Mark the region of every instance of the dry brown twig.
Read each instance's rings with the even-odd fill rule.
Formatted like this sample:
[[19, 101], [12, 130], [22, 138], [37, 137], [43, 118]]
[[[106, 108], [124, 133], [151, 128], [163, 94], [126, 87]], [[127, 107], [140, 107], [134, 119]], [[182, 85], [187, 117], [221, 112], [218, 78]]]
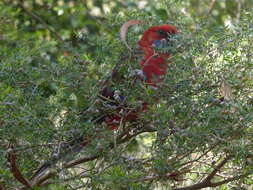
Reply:
[[10, 170], [16, 180], [20, 182], [22, 184], [29, 189], [32, 189], [32, 187], [30, 183], [23, 175], [19, 169], [16, 163], [16, 154], [15, 154], [13, 146], [9, 146], [11, 147], [7, 150], [8, 161], [10, 165]]

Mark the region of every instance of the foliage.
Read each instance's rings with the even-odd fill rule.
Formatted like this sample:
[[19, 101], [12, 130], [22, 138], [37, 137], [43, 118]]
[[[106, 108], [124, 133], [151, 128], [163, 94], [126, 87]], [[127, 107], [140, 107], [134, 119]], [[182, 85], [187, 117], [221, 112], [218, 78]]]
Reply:
[[[13, 174], [7, 158], [14, 149], [17, 160], [17, 165], [25, 178], [30, 179], [38, 167], [47, 160], [59, 146], [74, 139], [85, 137], [93, 140], [78, 153], [71, 154], [63, 161], [54, 165], [49, 172], [52, 176], [40, 183], [35, 180], [29, 180], [36, 183], [34, 189], [116, 189], [183, 189], [198, 189], [206, 187], [225, 189], [239, 188], [244, 189], [252, 188], [253, 158], [253, 135], [252, 118], [253, 109], [252, 76], [253, 60], [252, 49], [253, 25], [252, 2], [240, 0], [236, 1], [225, 0], [209, 2], [192, 0], [188, 1], [171, 0], [165, 1], [101, 1], [39, 1], [11, 1], [5, 0], [0, 3], [0, 63], [0, 155], [0, 189], [22, 188], [20, 184]], [[143, 25], [132, 29], [128, 35], [129, 44], [134, 47], [142, 32], [150, 26], [168, 23], [177, 26], [181, 32], [173, 39], [174, 43], [170, 50], [173, 56], [166, 77], [158, 91], [135, 81], [132, 74], [135, 69], [139, 69], [139, 60], [130, 58], [121, 58], [130, 53], [120, 41], [118, 32], [121, 25], [130, 18], [147, 21]], [[150, 102], [148, 111], [141, 114], [137, 123], [126, 123], [117, 130], [112, 131], [103, 123], [94, 123], [94, 118], [98, 115], [97, 110], [101, 110], [101, 104], [97, 96], [105, 79], [110, 76], [113, 66], [120, 64], [119, 81], [112, 81], [112, 88], [122, 93], [127, 99], [129, 106], [134, 109], [140, 106], [140, 99]], [[233, 90], [228, 98], [221, 92], [223, 83]], [[70, 164], [81, 159], [79, 164]], [[128, 133], [123, 133], [126, 128]]]

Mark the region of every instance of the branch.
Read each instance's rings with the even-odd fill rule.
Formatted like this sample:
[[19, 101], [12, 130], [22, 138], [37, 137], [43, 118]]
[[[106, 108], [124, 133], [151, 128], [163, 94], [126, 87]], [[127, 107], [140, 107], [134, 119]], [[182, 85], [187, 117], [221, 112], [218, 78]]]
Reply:
[[9, 164], [10, 162], [10, 169], [12, 173], [16, 180], [20, 182], [22, 184], [29, 189], [33, 189], [32, 188], [29, 181], [26, 179], [25, 178], [22, 174], [18, 168], [16, 164], [16, 155], [12, 147], [7, 150], [8, 160]]
[[211, 13], [214, 8], [217, 1], [218, 0], [212, 0], [210, 4], [208, 12], [205, 17], [208, 17]]
[[252, 172], [248, 172], [248, 173], [237, 176], [236, 176], [229, 178], [226, 179], [222, 181], [214, 183], [211, 183], [211, 187], [216, 187], [227, 183], [233, 181], [238, 180], [242, 178], [244, 178], [252, 174]]
[[52, 169], [47, 173], [45, 173], [47, 174], [43, 176], [36, 181], [33, 182], [33, 187], [36, 186], [43, 186], [44, 185], [43, 182], [51, 178], [52, 177], [56, 176], [57, 175], [57, 171]]
[[241, 15], [241, 12], [242, 4], [241, 0], [237, 0], [237, 11], [236, 18], [236, 22], [239, 23]]
[[232, 156], [230, 155], [231, 156], [227, 156], [221, 163], [217, 165], [211, 173], [205, 178], [203, 182], [207, 182], [210, 183], [213, 178], [216, 174], [227, 162]]
[[199, 160], [205, 156], [219, 144], [217, 143], [213, 145], [209, 148], [209, 149], [202, 154], [196, 158], [190, 161], [186, 162], [180, 165], [183, 166], [194, 163], [194, 162], [198, 162]]
[[84, 157], [71, 161], [70, 162], [65, 164], [65, 165], [62, 166], [65, 168], [70, 168], [72, 167], [80, 164], [83, 163], [94, 160], [100, 157], [98, 155], [94, 155], [89, 157]]
[[50, 31], [57, 39], [59, 41], [63, 43], [64, 43], [64, 41], [58, 33], [49, 25], [40, 17], [34, 13], [25, 8], [24, 5], [23, 5], [21, 0], [19, 0], [18, 6], [29, 15], [29, 16], [43, 25], [44, 25], [44, 27]]
[[232, 156], [230, 155], [226, 157], [221, 163], [217, 165], [214, 169], [202, 182], [192, 185], [185, 187], [172, 189], [175, 190], [195, 190], [204, 188], [209, 187], [214, 187], [215, 184], [219, 184], [217, 183], [212, 183], [211, 181], [218, 171], [227, 163], [229, 159], [231, 159]]
[[164, 174], [166, 175], [161, 175], [155, 174], [146, 176], [140, 179], [134, 180], [137, 182], [151, 181], [156, 180], [163, 178], [163, 179], [165, 178], [176, 181], [180, 181], [184, 180], [180, 178], [180, 176], [189, 172], [191, 170], [189, 169], [182, 169], [182, 171], [177, 171], [170, 173]]

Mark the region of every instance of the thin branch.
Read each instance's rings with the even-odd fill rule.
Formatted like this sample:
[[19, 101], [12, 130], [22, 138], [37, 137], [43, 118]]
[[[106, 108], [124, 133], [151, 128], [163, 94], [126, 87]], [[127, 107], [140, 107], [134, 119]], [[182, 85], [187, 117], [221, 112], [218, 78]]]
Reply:
[[199, 160], [205, 156], [219, 144], [217, 143], [213, 145], [209, 148], [209, 149], [202, 154], [196, 158], [190, 161], [186, 162], [180, 165], [182, 166], [194, 163], [195, 162], [199, 162]]
[[38, 181], [33, 182], [33, 187], [36, 186], [40, 186], [44, 185], [43, 182], [44, 182], [52, 177], [56, 176], [57, 175], [57, 171], [52, 169], [48, 172], [48, 173], [37, 180]]
[[7, 152], [8, 156], [8, 160], [10, 164], [10, 169], [12, 173], [16, 180], [20, 182], [22, 184], [29, 189], [32, 189], [30, 182], [26, 179], [25, 178], [22, 174], [20, 170], [18, 168], [16, 164], [16, 155], [13, 149], [13, 147], [12, 147], [10, 148], [9, 148]]
[[232, 156], [230, 155], [231, 156], [227, 156], [221, 163], [217, 165], [214, 169], [204, 180], [204, 182], [209, 182], [210, 183], [213, 178], [220, 169], [227, 163], [229, 159], [231, 159]]
[[214, 8], [217, 1], [218, 0], [212, 0], [210, 4], [209, 9], [205, 17], [208, 17], [212, 12]]
[[225, 180], [219, 182], [211, 183], [211, 187], [216, 187], [227, 183], [230, 182], [241, 179], [242, 178], [244, 178], [252, 174], [252, 172], [248, 172], [248, 173], [240, 175], [225, 179]]
[[36, 148], [41, 147], [50, 147], [58, 145], [60, 143], [48, 143], [46, 144], [37, 144], [26, 146], [21, 147], [17, 148], [14, 149], [15, 152], [19, 152], [26, 151], [27, 150]]
[[66, 168], [70, 168], [72, 167], [80, 164], [83, 163], [94, 160], [100, 157], [97, 155], [93, 155], [95, 156], [88, 157], [84, 157], [77, 159], [63, 165], [65, 166], [62, 167]]
[[236, 18], [236, 22], [239, 23], [241, 15], [241, 3], [242, 5], [241, 0], [237, 0], [237, 11]]
[[204, 188], [209, 187], [214, 187], [213, 185], [217, 184], [216, 183], [212, 183], [211, 181], [218, 171], [227, 163], [229, 159], [231, 159], [232, 156], [230, 155], [228, 156], [216, 166], [212, 172], [202, 181], [196, 184], [185, 187], [172, 189], [175, 190], [195, 190]]
[[64, 41], [58, 33], [49, 25], [40, 17], [34, 13], [25, 8], [25, 7], [22, 3], [22, 2], [21, 0], [18, 4], [19, 7], [24, 11], [32, 18], [36, 20], [40, 23], [54, 35], [57, 39], [59, 41], [63, 43], [64, 43]]
[[157, 180], [163, 178], [163, 179], [165, 178], [176, 181], [182, 181], [182, 178], [181, 180], [180, 176], [189, 172], [191, 170], [189, 169], [185, 168], [187, 169], [182, 169], [182, 171], [177, 171], [170, 173], [165, 174], [167, 175], [161, 175], [155, 174], [146, 176], [140, 179], [135, 180], [135, 182], [139, 182], [150, 181]]

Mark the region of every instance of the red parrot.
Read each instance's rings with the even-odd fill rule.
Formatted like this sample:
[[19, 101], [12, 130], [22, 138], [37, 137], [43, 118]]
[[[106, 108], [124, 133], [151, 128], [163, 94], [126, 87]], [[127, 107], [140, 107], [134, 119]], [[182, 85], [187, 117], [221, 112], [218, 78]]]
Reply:
[[[162, 52], [156, 51], [157, 48], [163, 49], [168, 45], [171, 36], [177, 33], [177, 30], [175, 26], [167, 25], [161, 25], [159, 26], [155, 26], [151, 27], [144, 32], [143, 35], [138, 43], [140, 51], [143, 51], [143, 57], [140, 63], [141, 68], [142, 72], [145, 77], [146, 84], [157, 88], [159, 82], [161, 82], [161, 77], [166, 74], [167, 68], [169, 63], [168, 59], [172, 56], [167, 52], [166, 53]], [[123, 118], [118, 114], [109, 115], [105, 117], [105, 122], [109, 125], [111, 130], [117, 129], [119, 124], [122, 119], [123, 122], [130, 121], [136, 121], [138, 118], [138, 113], [147, 110], [148, 103], [143, 101], [142, 105], [142, 109], [137, 111], [131, 111], [126, 114], [124, 118]], [[141, 22], [134, 20], [128, 22], [124, 24], [121, 30], [121, 38], [125, 43], [128, 49], [132, 50], [131, 49], [126, 42], [125, 39], [126, 38], [124, 33], [126, 33], [128, 27], [132, 25], [138, 24]], [[108, 98], [113, 99], [113, 91], [110, 96], [106, 96], [108, 93], [103, 94]], [[125, 24], [126, 28], [123, 28]]]

